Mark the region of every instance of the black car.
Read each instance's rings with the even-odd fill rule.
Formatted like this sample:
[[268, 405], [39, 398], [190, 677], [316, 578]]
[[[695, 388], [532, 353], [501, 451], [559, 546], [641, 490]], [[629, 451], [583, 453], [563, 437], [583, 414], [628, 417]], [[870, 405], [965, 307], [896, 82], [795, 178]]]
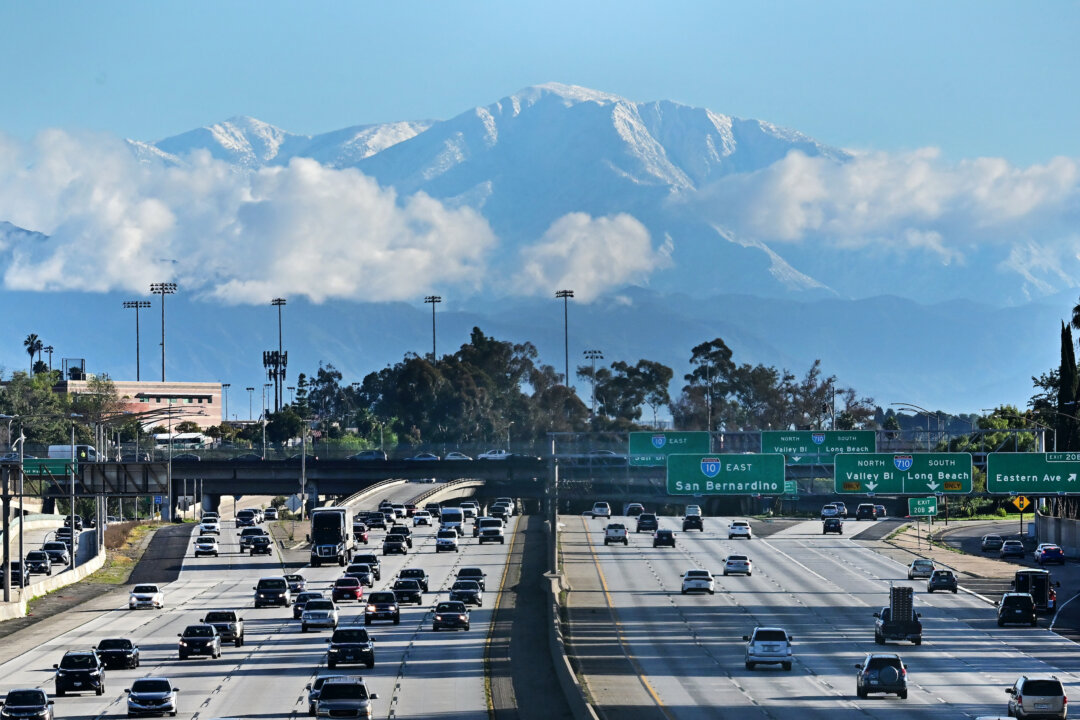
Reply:
[[445, 601], [437, 604], [432, 623], [432, 631], [438, 631], [444, 629], [457, 629], [470, 630], [470, 616], [468, 608], [462, 601]]
[[382, 551], [383, 555], [392, 554], [408, 554], [408, 549], [405, 536], [399, 535], [387, 535], [382, 546]]
[[642, 513], [637, 517], [636, 532], [648, 531], [652, 532], [658, 530], [658, 519], [655, 513]]
[[837, 517], [829, 517], [824, 520], [822, 524], [822, 534], [834, 533], [839, 534], [843, 534], [843, 527], [842, 520]]
[[997, 623], [1000, 628], [1008, 623], [1026, 624], [1033, 627], [1037, 625], [1037, 608], [1031, 595], [1027, 593], [1017, 593], [1009, 592], [1002, 595], [997, 607]]
[[867, 519], [870, 520], [877, 520], [877, 511], [875, 505], [868, 503], [864, 503], [857, 506], [856, 511], [856, 521]]
[[272, 539], [266, 535], [259, 535], [251, 538], [250, 542], [249, 549], [251, 555], [260, 554], [272, 555], [273, 549]]
[[3, 707], [0, 717], [7, 718], [31, 718], [35, 720], [54, 720], [53, 706], [54, 701], [49, 699], [44, 691], [38, 688], [20, 688], [10, 690], [1, 703]]
[[333, 669], [339, 664], [364, 664], [369, 669], [375, 667], [374, 643], [366, 629], [350, 628], [338, 628], [327, 641], [329, 645], [327, 661], [327, 667]]
[[699, 515], [691, 515], [684, 517], [682, 523], [682, 530], [685, 531], [692, 529], [703, 531], [703, 518]]
[[935, 569], [927, 581], [927, 592], [932, 593], [936, 590], [950, 591], [954, 594], [958, 592], [958, 583], [957, 578], [951, 570], [939, 569]]
[[[29, 584], [30, 578], [29, 573], [24, 571], [23, 564], [18, 561], [11, 561], [9, 566], [10, 572], [10, 584], [15, 587], [24, 587]], [[0, 584], [4, 583], [5, 570], [4, 566], [0, 563]]]
[[79, 531], [67, 527], [57, 528], [54, 534], [56, 541], [62, 542], [70, 552], [78, 537]]
[[52, 561], [48, 553], [42, 550], [35, 550], [27, 553], [26, 560], [27, 570], [28, 574], [39, 574], [52, 575]]
[[326, 599], [322, 591], [306, 591], [298, 594], [293, 602], [293, 615], [294, 619], [300, 619], [307, 602], [313, 599]]
[[486, 582], [485, 584], [486, 575], [480, 567], [464, 567], [458, 570], [456, 580], [471, 580], [477, 582], [481, 591], [486, 591]]
[[188, 625], [182, 633], [178, 634], [179, 639], [178, 646], [179, 659], [184, 660], [193, 655], [207, 655], [215, 659], [221, 656], [221, 637], [214, 626], [209, 624]]
[[353, 555], [353, 564], [365, 564], [369, 566], [373, 574], [376, 581], [381, 580], [381, 562], [378, 556], [373, 553], [363, 553], [365, 554]]
[[676, 545], [675, 534], [673, 530], [658, 530], [654, 533], [653, 540], [653, 548], [665, 546], [674, 548]]
[[369, 587], [373, 587], [375, 578], [370, 566], [364, 563], [351, 563], [346, 569], [342, 576], [355, 578], [363, 585]]
[[403, 579], [416, 580], [419, 584], [425, 593], [429, 592], [429, 579], [427, 573], [421, 568], [403, 568], [398, 574], [398, 579]]
[[84, 523], [83, 518], [79, 515], [69, 516], [65, 516], [63, 524], [64, 527], [70, 528], [72, 524], [72, 520], [74, 517], [74, 523], [75, 529], [80, 531], [84, 529]]
[[364, 624], [369, 625], [376, 620], [391, 620], [395, 625], [400, 623], [400, 611], [396, 594], [390, 591], [377, 591], [369, 594], [364, 614]]
[[400, 535], [404, 537], [407, 545], [410, 550], [413, 546], [412, 530], [403, 524], [393, 524], [386, 533], [389, 535]]
[[138, 646], [128, 639], [124, 638], [108, 638], [100, 641], [95, 649], [104, 666], [108, 668], [124, 668], [131, 669], [138, 668], [140, 664], [140, 654]]
[[410, 602], [420, 605], [423, 601], [423, 590], [418, 581], [407, 579], [400, 579], [395, 581], [392, 589], [400, 605]]
[[92, 651], [70, 651], [65, 653], [59, 664], [52, 665], [56, 669], [55, 682], [55, 694], [61, 698], [69, 692], [84, 692], [93, 691], [99, 696], [105, 693], [105, 668], [96, 652]]
[[482, 606], [482, 590], [477, 582], [470, 580], [459, 580], [453, 583], [448, 596], [450, 600], [460, 601], [466, 604], [474, 604], [478, 606]]

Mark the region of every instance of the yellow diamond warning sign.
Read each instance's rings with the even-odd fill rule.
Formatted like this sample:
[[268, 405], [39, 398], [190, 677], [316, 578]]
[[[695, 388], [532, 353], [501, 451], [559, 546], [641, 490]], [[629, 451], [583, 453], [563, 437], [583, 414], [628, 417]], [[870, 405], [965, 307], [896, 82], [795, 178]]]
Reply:
[[1012, 503], [1016, 508], [1017, 510], [1022, 512], [1026, 510], [1031, 503], [1027, 497], [1023, 496], [1018, 496], [1012, 499]]

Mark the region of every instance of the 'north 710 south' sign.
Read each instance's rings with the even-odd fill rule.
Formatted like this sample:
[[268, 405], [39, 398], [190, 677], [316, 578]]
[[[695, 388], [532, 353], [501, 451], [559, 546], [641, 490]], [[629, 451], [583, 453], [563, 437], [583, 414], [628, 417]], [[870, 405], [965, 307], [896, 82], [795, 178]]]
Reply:
[[972, 456], [968, 453], [873, 453], [869, 454], [839, 454], [835, 456], [834, 475], [834, 489], [836, 493], [859, 494], [925, 494], [929, 493], [966, 494], [972, 492]]

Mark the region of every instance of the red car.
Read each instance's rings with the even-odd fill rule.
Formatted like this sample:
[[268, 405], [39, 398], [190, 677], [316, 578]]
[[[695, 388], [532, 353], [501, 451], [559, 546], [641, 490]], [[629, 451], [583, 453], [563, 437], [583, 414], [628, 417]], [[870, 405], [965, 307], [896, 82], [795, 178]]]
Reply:
[[414, 503], [405, 503], [406, 513], [406, 517], [412, 517], [416, 511], [417, 507]]
[[341, 577], [336, 580], [332, 592], [332, 601], [347, 600], [354, 600], [358, 602], [362, 600], [363, 596], [363, 588], [359, 580], [354, 577]]
[[366, 525], [361, 523], [354, 523], [353, 528], [353, 533], [356, 541], [365, 544], [369, 544], [369, 531]]

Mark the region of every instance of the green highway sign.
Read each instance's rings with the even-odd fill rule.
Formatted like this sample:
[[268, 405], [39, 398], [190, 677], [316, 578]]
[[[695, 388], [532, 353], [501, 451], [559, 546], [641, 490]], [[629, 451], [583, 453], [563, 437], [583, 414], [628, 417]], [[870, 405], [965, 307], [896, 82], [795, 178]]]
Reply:
[[908, 498], [908, 515], [913, 517], [934, 516], [938, 515], [937, 502], [937, 496], [928, 497]]
[[72, 461], [66, 458], [34, 458], [23, 460], [23, 471], [25, 475], [32, 476], [42, 476], [46, 475], [57, 476], [64, 476], [69, 474]]
[[1020, 453], [992, 452], [987, 455], [987, 489], [988, 493], [1034, 495], [1068, 493], [1080, 493], [1080, 453], [1070, 452], [1042, 453]]
[[839, 454], [835, 456], [834, 475], [834, 492], [848, 494], [925, 494], [929, 492], [949, 494], [969, 494], [972, 490], [972, 459], [970, 453], [873, 453], [869, 454]]
[[798, 486], [797, 481], [793, 480], [784, 480], [784, 495], [793, 496], [797, 497], [798, 493]]
[[629, 465], [634, 466], [665, 466], [669, 454], [708, 454], [711, 450], [710, 432], [705, 431], [661, 431], [656, 432], [629, 432]]
[[734, 495], [781, 494], [785, 488], [785, 466], [783, 454], [733, 454], [672, 454], [667, 457], [667, 492], [672, 495]]
[[778, 453], [786, 455], [788, 464], [795, 465], [818, 464], [829, 464], [833, 462], [835, 453], [872, 453], [876, 451], [876, 431], [853, 430], [849, 431], [761, 431], [761, 453]]

